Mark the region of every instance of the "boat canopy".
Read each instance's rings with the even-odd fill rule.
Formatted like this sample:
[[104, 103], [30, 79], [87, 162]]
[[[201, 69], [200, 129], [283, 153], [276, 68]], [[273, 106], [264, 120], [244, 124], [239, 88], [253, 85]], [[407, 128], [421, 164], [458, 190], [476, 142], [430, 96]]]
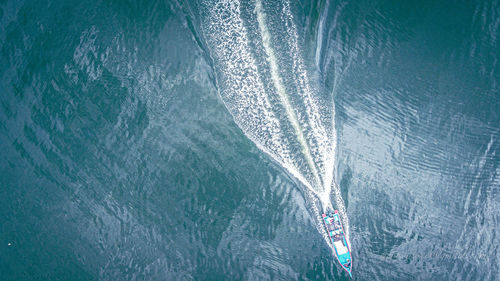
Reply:
[[348, 252], [348, 248], [344, 245], [342, 241], [335, 241], [334, 244], [335, 248], [337, 249], [338, 255], [342, 255], [347, 253]]

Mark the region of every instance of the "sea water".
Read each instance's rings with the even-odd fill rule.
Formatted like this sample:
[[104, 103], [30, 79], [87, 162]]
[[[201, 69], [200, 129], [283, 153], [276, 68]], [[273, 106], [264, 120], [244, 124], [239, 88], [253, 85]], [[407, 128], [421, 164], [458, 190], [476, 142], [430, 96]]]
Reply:
[[323, 235], [317, 217], [326, 205], [342, 209], [353, 253], [353, 280], [499, 280], [500, 138], [499, 2], [493, 1], [450, 3], [431, 1], [181, 1], [7, 1], [0, 2], [0, 280], [348, 280]]

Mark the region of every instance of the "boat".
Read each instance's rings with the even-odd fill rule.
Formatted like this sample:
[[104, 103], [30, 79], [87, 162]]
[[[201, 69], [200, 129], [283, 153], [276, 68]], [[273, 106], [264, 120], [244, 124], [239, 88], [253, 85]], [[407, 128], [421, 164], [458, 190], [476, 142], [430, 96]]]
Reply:
[[326, 213], [327, 214], [322, 214], [323, 220], [328, 234], [333, 246], [336, 257], [343, 269], [352, 277], [351, 271], [352, 265], [352, 259], [351, 254], [350, 247], [345, 236], [345, 233], [339, 215], [338, 210], [336, 210], [332, 213], [331, 211]]

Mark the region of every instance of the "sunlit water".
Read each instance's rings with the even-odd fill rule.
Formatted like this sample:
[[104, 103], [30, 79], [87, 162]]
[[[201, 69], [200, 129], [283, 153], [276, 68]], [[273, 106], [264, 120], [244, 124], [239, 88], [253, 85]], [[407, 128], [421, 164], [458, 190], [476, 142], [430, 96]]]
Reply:
[[118, 2], [108, 1], [2, 1], [0, 9], [0, 280], [348, 280], [319, 231], [317, 215], [328, 202], [345, 209], [354, 261], [353, 280], [498, 280], [499, 272], [500, 146], [499, 2], [479, 1], [468, 3], [356, 1], [295, 2], [291, 1], [199, 1]]

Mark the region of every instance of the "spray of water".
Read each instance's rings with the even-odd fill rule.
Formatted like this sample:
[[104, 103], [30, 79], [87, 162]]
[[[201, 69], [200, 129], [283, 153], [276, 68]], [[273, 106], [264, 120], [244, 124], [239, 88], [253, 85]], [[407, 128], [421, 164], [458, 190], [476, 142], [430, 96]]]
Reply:
[[344, 203], [334, 179], [334, 172], [336, 141], [333, 101], [318, 94], [320, 87], [312, 82], [308, 73], [299, 44], [299, 37], [289, 2], [279, 5], [281, 17], [272, 18], [273, 25], [269, 25], [268, 14], [261, 0], [255, 1], [253, 5], [242, 7], [239, 1], [208, 1], [203, 5], [207, 16], [204, 22], [204, 32], [216, 65], [219, 93], [226, 106], [233, 116], [235, 121], [247, 136], [262, 150], [267, 153], [305, 186], [305, 195], [311, 198], [310, 202], [321, 223], [320, 210], [332, 207], [331, 196], [342, 217], [348, 239], [349, 228]]

